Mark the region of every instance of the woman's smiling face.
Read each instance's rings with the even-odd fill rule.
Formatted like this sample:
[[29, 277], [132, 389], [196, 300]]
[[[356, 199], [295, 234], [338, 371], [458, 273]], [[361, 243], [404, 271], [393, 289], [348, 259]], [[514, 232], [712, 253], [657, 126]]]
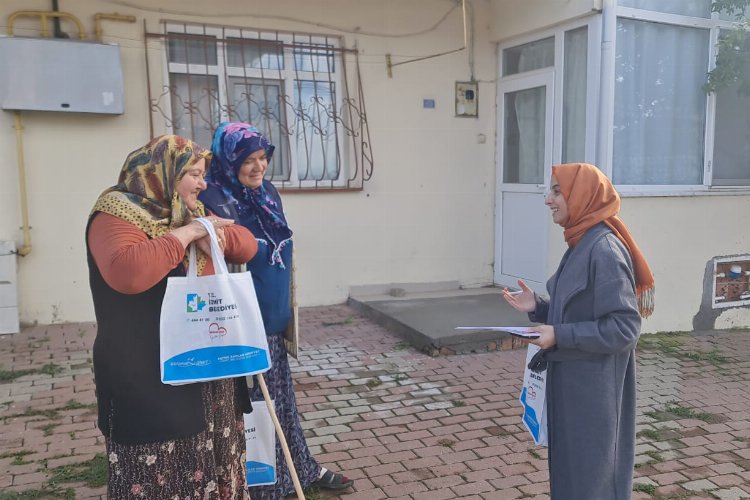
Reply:
[[568, 210], [566, 201], [560, 190], [559, 184], [555, 176], [553, 175], [550, 182], [550, 190], [545, 199], [545, 204], [549, 207], [552, 212], [552, 218], [555, 223], [562, 226], [568, 220]]
[[176, 191], [190, 211], [194, 211], [197, 207], [198, 194], [202, 191], [206, 189], [207, 185], [204, 178], [205, 172], [206, 160], [202, 158], [187, 169], [182, 177], [178, 182], [176, 187]]
[[257, 188], [261, 185], [268, 166], [268, 158], [265, 149], [259, 149], [247, 157], [240, 168], [237, 175], [239, 182], [245, 186], [253, 189]]

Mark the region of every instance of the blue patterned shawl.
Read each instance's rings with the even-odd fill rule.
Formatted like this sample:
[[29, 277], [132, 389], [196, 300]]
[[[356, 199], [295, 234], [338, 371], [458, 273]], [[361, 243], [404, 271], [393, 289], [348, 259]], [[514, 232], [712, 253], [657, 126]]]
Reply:
[[258, 188], [253, 189], [242, 185], [238, 179], [238, 172], [247, 157], [260, 149], [264, 149], [270, 162], [275, 147], [253, 125], [237, 122], [225, 122], [220, 124], [214, 134], [212, 145], [213, 156], [206, 181], [222, 190], [229, 200], [234, 203], [239, 217], [239, 223], [248, 228], [258, 238], [264, 237], [272, 248], [270, 265], [279, 264], [283, 269], [285, 265], [281, 257], [281, 248], [291, 240], [293, 234], [287, 223], [278, 192], [271, 182], [264, 180]]

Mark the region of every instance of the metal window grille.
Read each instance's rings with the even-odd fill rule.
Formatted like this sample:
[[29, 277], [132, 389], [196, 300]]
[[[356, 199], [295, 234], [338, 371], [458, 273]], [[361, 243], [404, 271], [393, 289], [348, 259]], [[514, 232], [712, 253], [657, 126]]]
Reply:
[[[265, 177], [284, 190], [360, 190], [374, 172], [357, 50], [344, 48], [340, 38], [332, 36], [165, 22], [162, 34], [146, 33], [146, 39], [162, 40], [165, 73], [164, 78], [169, 83], [154, 93], [149, 80], [150, 123], [152, 136], [162, 130], [190, 138], [207, 147], [218, 124], [223, 121], [240, 121], [254, 124], [277, 146]], [[147, 43], [146, 58], [148, 71], [150, 56]]]

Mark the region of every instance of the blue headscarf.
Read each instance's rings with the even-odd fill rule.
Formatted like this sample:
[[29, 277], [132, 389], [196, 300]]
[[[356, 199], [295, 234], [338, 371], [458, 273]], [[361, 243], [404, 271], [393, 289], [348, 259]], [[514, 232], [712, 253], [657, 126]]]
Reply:
[[230, 201], [234, 203], [239, 217], [239, 223], [246, 227], [258, 237], [264, 236], [272, 248], [270, 264], [285, 267], [281, 257], [281, 248], [291, 240], [293, 234], [286, 221], [278, 192], [272, 183], [264, 179], [259, 188], [249, 188], [240, 183], [238, 176], [239, 171], [246, 158], [260, 149], [264, 149], [270, 163], [275, 147], [253, 125], [237, 122], [224, 122], [219, 125], [214, 134], [211, 148], [213, 156], [206, 178], [207, 183], [221, 189]]

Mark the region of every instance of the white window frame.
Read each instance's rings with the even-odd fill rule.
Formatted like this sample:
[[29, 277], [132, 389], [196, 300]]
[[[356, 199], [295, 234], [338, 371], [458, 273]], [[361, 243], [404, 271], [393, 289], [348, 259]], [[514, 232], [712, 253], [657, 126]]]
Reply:
[[[498, 74], [498, 92], [502, 93], [507, 85], [515, 80], [524, 79], [537, 74], [554, 72], [554, 99], [552, 145], [552, 164], [559, 164], [562, 160], [562, 141], [564, 81], [564, 49], [565, 33], [583, 27], [587, 27], [587, 86], [585, 138], [585, 158], [580, 159], [581, 162], [596, 163], [598, 111], [599, 107], [599, 82], [601, 58], [601, 16], [597, 14], [560, 24], [548, 29], [533, 32], [498, 44], [499, 57]], [[554, 66], [503, 76], [504, 50], [528, 43], [542, 40], [554, 36]], [[545, 186], [549, 184], [549, 179], [544, 179]]]
[[[330, 81], [334, 84], [336, 101], [332, 104], [338, 109], [337, 103], [347, 97], [343, 95], [345, 88], [342, 81], [343, 65], [343, 56], [336, 50], [332, 54], [335, 71], [326, 73], [311, 71], [294, 70], [294, 51], [285, 46], [283, 50], [284, 69], [232, 68], [225, 66], [225, 45], [221, 40], [228, 38], [242, 38], [250, 40], [267, 40], [280, 41], [286, 44], [293, 44], [295, 36], [305, 36], [306, 43], [326, 45], [333, 45], [334, 49], [339, 49], [343, 45], [341, 39], [335, 36], [275, 31], [271, 32], [252, 28], [222, 27], [183, 23], [175, 23], [165, 22], [165, 33], [186, 34], [217, 37], [217, 66], [188, 64], [170, 62], [165, 39], [163, 54], [164, 82], [170, 82], [169, 73], [176, 73], [217, 76], [218, 81], [220, 122], [230, 120], [224, 108], [228, 101], [227, 77], [253, 78], [280, 81], [268, 75], [282, 75], [282, 92], [294, 100], [295, 73], [301, 81], [313, 80], [316, 75], [331, 75]], [[315, 188], [321, 185], [331, 185], [338, 188], [346, 186], [350, 172], [348, 165], [352, 153], [342, 126], [337, 128], [337, 141], [340, 146], [341, 158], [338, 178], [317, 180], [312, 179], [302, 180], [298, 179], [297, 146], [295, 134], [288, 136], [290, 177], [288, 181], [273, 180], [273, 184], [287, 184], [302, 188]], [[172, 117], [171, 103], [169, 98], [166, 103], [166, 112]], [[291, 126], [288, 111], [284, 109], [287, 126]], [[316, 82], [329, 82], [325, 79], [315, 79]]]
[[[747, 185], [740, 186], [712, 185], [712, 170], [715, 127], [716, 95], [712, 93], [706, 96], [706, 120], [704, 134], [704, 163], [702, 184], [690, 185], [616, 185], [618, 192], [625, 197], [653, 196], [731, 195], [746, 195], [750, 190], [750, 179]], [[617, 18], [626, 18], [635, 20], [704, 29], [709, 30], [709, 47], [706, 73], [715, 68], [716, 44], [721, 29], [734, 29], [736, 23], [719, 19], [718, 13], [713, 12], [710, 18], [700, 18], [621, 6], [617, 6], [614, 13]], [[604, 101], [601, 105], [609, 107], [609, 124], [602, 124], [608, 132], [610, 145], [613, 141], [614, 99], [614, 73], [603, 81], [609, 83], [608, 88], [602, 88], [600, 91], [613, 97]], [[612, 179], [613, 153], [611, 149], [606, 152], [606, 160], [602, 162], [603, 170], [608, 177]], [[615, 46], [611, 52], [609, 62], [613, 72], [617, 41], [616, 36], [613, 42]]]

